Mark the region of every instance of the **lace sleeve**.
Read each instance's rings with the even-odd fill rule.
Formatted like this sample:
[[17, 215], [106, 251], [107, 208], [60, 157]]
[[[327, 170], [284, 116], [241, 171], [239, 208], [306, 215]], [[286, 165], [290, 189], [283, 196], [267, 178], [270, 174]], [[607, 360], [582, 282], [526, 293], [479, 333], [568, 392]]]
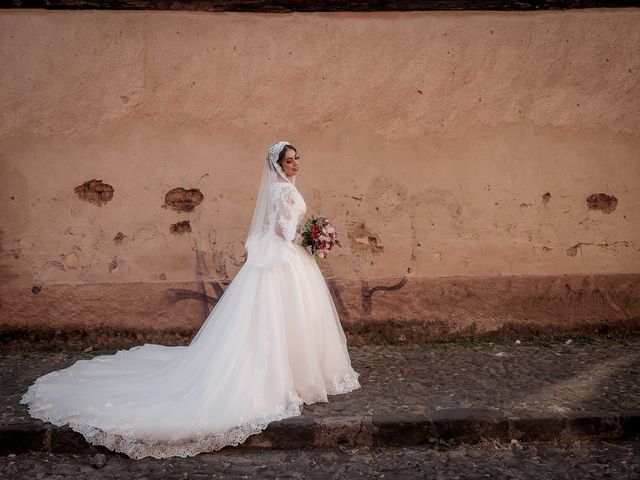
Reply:
[[294, 196], [292, 189], [285, 186], [278, 188], [275, 192], [275, 200], [276, 216], [274, 226], [275, 233], [289, 242], [295, 240], [296, 230], [296, 219], [294, 213]]

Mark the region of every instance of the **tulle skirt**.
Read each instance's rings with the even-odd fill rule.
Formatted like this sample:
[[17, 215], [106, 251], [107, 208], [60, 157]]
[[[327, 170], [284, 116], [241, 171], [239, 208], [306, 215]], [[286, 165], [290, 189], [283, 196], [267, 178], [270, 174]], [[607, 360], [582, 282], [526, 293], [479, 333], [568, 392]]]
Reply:
[[70, 367], [40, 376], [20, 400], [28, 405], [30, 416], [59, 425], [68, 425], [83, 435], [91, 444], [104, 446], [133, 458], [187, 456], [218, 450], [229, 445], [238, 445], [273, 421], [299, 415], [303, 404], [328, 401], [327, 395], [345, 393], [359, 388], [358, 374], [351, 366], [345, 336], [325, 280], [313, 257], [301, 246], [274, 236], [261, 245], [262, 252], [253, 251], [188, 346], [166, 346], [148, 343], [115, 353], [77, 361]]

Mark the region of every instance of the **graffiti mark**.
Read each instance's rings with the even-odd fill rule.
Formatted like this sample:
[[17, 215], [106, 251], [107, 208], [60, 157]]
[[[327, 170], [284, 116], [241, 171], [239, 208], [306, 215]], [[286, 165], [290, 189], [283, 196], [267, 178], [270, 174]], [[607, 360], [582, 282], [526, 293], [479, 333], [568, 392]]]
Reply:
[[398, 283], [390, 286], [379, 286], [369, 287], [368, 280], [361, 280], [361, 287], [362, 301], [363, 309], [364, 313], [371, 313], [372, 307], [372, 300], [373, 294], [377, 291], [393, 291], [398, 290], [404, 286], [408, 281], [406, 277], [401, 279]]
[[344, 303], [341, 296], [340, 290], [337, 283], [334, 279], [328, 279], [327, 282], [328, 287], [333, 299], [340, 318], [344, 320], [349, 320], [350, 316], [349, 312]]
[[[173, 304], [180, 301], [187, 300], [196, 300], [202, 303], [204, 318], [208, 318], [212, 310], [223, 295], [225, 291], [221, 284], [216, 281], [206, 281], [202, 279], [209, 278], [209, 270], [205, 261], [205, 256], [196, 239], [197, 234], [194, 239], [196, 262], [196, 270], [197, 290], [176, 288], [168, 289], [166, 294], [168, 298], [169, 303]], [[213, 292], [208, 294], [208, 290]]]
[[[167, 296], [170, 303], [173, 304], [179, 301], [188, 300], [197, 300], [202, 302], [205, 316], [206, 319], [209, 315], [211, 310], [218, 302], [224, 293], [224, 289], [218, 282], [214, 281], [207, 282], [202, 280], [208, 273], [208, 269], [204, 260], [204, 254], [201, 249], [196, 246], [196, 273], [198, 281], [198, 291], [186, 289], [174, 288], [167, 290]], [[213, 290], [213, 294], [207, 294], [207, 287]]]
[[[216, 282], [211, 282], [210, 285], [216, 293], [216, 296], [209, 295], [204, 291], [200, 292], [186, 289], [172, 288], [168, 289], [166, 293], [169, 303], [174, 304], [180, 301], [187, 300], [197, 300], [204, 303], [207, 306], [215, 306], [224, 292], [221, 286]], [[207, 317], [209, 312], [207, 311]]]

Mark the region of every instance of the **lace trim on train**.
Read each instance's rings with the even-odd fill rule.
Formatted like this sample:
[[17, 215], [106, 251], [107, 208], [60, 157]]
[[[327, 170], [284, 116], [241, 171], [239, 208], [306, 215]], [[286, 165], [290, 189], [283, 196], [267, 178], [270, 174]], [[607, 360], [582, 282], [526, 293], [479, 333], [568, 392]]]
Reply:
[[[183, 440], [170, 442], [143, 440], [132, 437], [115, 434], [111, 434], [93, 426], [70, 421], [52, 411], [44, 411], [43, 401], [40, 395], [38, 381], [36, 381], [23, 396], [20, 403], [28, 405], [29, 414], [33, 417], [60, 426], [68, 425], [71, 429], [80, 433], [91, 444], [104, 446], [113, 451], [123, 453], [134, 459], [140, 459], [149, 456], [156, 458], [181, 457], [193, 456], [201, 453], [219, 450], [226, 446], [236, 446], [244, 442], [249, 436], [259, 433], [267, 427], [269, 423], [302, 414], [301, 407], [304, 403], [300, 397], [294, 398], [294, 403], [273, 414], [257, 418], [243, 424], [211, 434], [199, 434], [194, 436], [192, 440]], [[359, 373], [355, 372], [346, 375], [340, 382], [331, 382], [327, 387], [327, 394], [335, 394], [346, 393], [360, 387], [358, 380]]]
[[327, 394], [332, 395], [348, 393], [356, 389], [361, 387], [358, 378], [361, 375], [357, 372], [353, 371], [348, 373], [341, 378], [340, 379], [336, 378], [331, 382], [327, 386]]

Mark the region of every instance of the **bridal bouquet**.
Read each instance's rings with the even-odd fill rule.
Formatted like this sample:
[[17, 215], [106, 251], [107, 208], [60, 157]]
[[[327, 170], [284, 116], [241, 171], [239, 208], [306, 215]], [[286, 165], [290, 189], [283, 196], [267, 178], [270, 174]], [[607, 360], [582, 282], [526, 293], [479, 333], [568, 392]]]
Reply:
[[324, 258], [334, 245], [341, 246], [339, 240], [336, 239], [336, 233], [334, 228], [326, 218], [322, 217], [310, 217], [305, 223], [300, 234], [302, 238], [301, 245], [310, 247], [311, 254], [317, 258]]

